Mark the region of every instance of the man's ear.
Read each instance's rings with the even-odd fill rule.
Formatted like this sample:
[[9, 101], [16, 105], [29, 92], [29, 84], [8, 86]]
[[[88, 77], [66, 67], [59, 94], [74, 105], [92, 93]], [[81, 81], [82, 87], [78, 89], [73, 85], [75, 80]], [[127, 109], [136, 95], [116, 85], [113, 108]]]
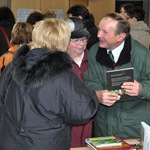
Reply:
[[137, 21], [136, 17], [133, 17], [133, 18], [134, 23], [138, 22]]
[[118, 40], [119, 42], [124, 40], [126, 36], [126, 33], [120, 33], [118, 36]]

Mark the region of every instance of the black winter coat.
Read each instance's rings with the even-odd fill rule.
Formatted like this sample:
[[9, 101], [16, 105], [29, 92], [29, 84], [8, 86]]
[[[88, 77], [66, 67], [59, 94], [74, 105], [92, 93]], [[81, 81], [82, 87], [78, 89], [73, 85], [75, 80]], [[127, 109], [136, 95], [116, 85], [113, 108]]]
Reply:
[[[0, 22], [0, 26], [2, 26], [6, 32], [9, 40], [10, 42], [11, 36], [11, 32], [13, 27], [15, 23], [13, 19], [12, 21], [11, 19], [6, 21]], [[9, 48], [4, 35], [2, 31], [0, 29], [0, 56], [8, 51]]]
[[0, 134], [0, 150], [69, 150], [70, 145], [71, 131], [71, 125], [78, 125], [87, 123], [94, 115], [96, 113], [98, 106], [98, 101], [95, 94], [84, 86], [76, 75], [72, 70], [72, 62], [68, 54], [64, 52], [50, 52], [44, 49], [37, 48], [30, 51], [28, 46], [24, 45], [17, 51], [12, 62], [5, 70], [2, 75], [0, 79], [0, 109], [1, 113]]
[[90, 33], [90, 37], [89, 37], [87, 45], [87, 49], [90, 50], [90, 49], [93, 45], [99, 41], [98, 36], [97, 38], [98, 29], [94, 23], [89, 23], [85, 25], [87, 26], [86, 27], [89, 33]]

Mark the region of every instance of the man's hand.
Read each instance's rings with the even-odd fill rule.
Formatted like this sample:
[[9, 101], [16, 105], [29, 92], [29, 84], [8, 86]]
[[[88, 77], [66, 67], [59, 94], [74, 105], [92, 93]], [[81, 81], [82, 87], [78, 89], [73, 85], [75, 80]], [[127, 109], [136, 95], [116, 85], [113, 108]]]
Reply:
[[96, 94], [101, 104], [102, 103], [104, 105], [108, 106], [112, 106], [116, 101], [118, 99], [118, 95], [116, 93], [112, 93], [107, 90], [99, 90], [101, 91], [96, 91]]
[[135, 82], [128, 82], [122, 83], [124, 84], [120, 87], [124, 89], [125, 89], [125, 94], [132, 96], [138, 96], [142, 88], [141, 84], [135, 80], [133, 81]]

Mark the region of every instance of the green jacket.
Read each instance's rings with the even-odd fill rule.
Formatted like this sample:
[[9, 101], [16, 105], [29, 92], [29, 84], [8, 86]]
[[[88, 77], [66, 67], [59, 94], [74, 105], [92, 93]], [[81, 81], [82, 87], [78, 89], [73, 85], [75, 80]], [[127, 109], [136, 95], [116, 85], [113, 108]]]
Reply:
[[107, 89], [106, 71], [114, 69], [121, 69], [125, 68], [134, 67], [134, 74], [135, 80], [141, 83], [142, 89], [139, 96], [134, 99], [135, 100], [124, 102], [117, 102], [112, 106], [109, 107], [101, 104], [99, 104], [99, 108], [97, 114], [94, 119], [93, 134], [95, 136], [109, 136], [111, 135], [118, 136], [124, 139], [135, 138], [140, 138], [140, 126], [141, 121], [143, 121], [150, 125], [150, 51], [129, 36], [125, 42], [124, 48], [121, 53], [118, 61], [115, 68], [112, 65], [112, 63], [105, 49], [103, 48], [99, 48], [99, 43], [97, 43], [93, 46], [88, 55], [88, 61], [89, 65], [88, 69], [85, 73], [85, 84], [94, 91], [103, 90]]

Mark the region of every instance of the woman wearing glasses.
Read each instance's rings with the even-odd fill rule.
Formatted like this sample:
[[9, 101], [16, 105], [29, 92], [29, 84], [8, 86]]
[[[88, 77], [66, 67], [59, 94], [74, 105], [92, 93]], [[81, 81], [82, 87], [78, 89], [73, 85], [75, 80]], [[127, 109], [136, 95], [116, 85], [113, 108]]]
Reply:
[[[74, 71], [81, 80], [83, 83], [84, 81], [84, 73], [87, 69], [88, 65], [87, 57], [88, 51], [86, 48], [89, 36], [89, 33], [85, 27], [84, 29], [84, 25], [82, 20], [77, 17], [71, 17], [65, 21], [69, 24], [71, 31], [71, 39], [67, 51], [73, 60], [73, 67]], [[91, 137], [92, 123], [92, 119], [91, 121], [84, 125], [77, 126], [73, 126], [72, 131], [72, 136], [71, 147], [82, 147], [86, 145], [85, 142], [85, 138], [87, 138]]]
[[93, 45], [99, 41], [98, 37], [97, 36], [98, 29], [95, 24], [95, 20], [93, 14], [90, 13], [88, 9], [89, 8], [84, 7], [86, 6], [81, 5], [77, 5], [79, 4], [75, 5], [71, 7], [67, 10], [67, 16], [70, 17], [76, 17], [80, 18], [83, 22], [85, 27], [88, 31], [90, 35], [88, 42], [86, 47], [87, 47], [88, 50], [90, 50], [90, 49]]

